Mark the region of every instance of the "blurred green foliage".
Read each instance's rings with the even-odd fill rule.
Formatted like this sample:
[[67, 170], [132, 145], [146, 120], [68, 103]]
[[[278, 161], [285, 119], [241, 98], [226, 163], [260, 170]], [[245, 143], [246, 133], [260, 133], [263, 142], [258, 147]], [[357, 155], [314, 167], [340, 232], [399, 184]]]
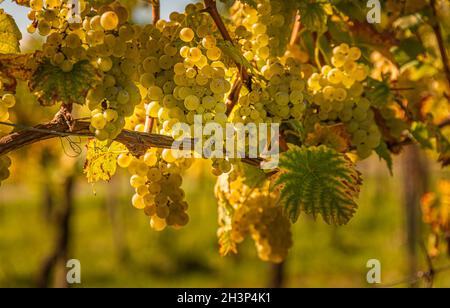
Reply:
[[[216, 202], [213, 195], [214, 180], [206, 170], [194, 175], [189, 175], [185, 185], [192, 219], [186, 228], [180, 231], [170, 230], [158, 233], [150, 229], [146, 217], [129, 205], [130, 192], [126, 177], [119, 176], [110, 185], [95, 185], [95, 190], [80, 177], [76, 189], [76, 201], [72, 226], [73, 238], [70, 257], [81, 260], [82, 272], [82, 287], [267, 287], [271, 279], [271, 265], [258, 260], [252, 241], [248, 241], [241, 247], [239, 255], [222, 258], [218, 254], [216, 234]], [[374, 257], [382, 262], [382, 279], [385, 284], [407, 277], [403, 212], [398, 178], [391, 178], [379, 162], [371, 162], [371, 170], [383, 170], [378, 172], [366, 171], [365, 185], [360, 198], [360, 210], [354, 220], [347, 226], [338, 228], [304, 218], [294, 227], [294, 246], [285, 265], [285, 287], [372, 287], [365, 282], [367, 270], [366, 262]], [[40, 264], [52, 248], [56, 232], [44, 218], [41, 193], [38, 186], [31, 187], [10, 185], [3, 189], [0, 198], [0, 287], [33, 287]], [[437, 276], [436, 286], [450, 286], [450, 272]], [[436, 260], [436, 266], [445, 264], [446, 259]], [[424, 259], [421, 268], [426, 269]]]

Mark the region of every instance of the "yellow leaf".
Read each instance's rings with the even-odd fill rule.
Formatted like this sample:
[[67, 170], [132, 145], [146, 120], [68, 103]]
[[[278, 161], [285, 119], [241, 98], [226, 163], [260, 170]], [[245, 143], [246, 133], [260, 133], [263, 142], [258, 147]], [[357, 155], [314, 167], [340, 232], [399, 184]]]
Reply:
[[6, 54], [7, 53], [20, 53], [20, 45], [19, 43], [22, 38], [21, 32], [18, 28], [13, 18], [9, 15], [5, 13], [3, 9], [0, 9], [0, 53]]
[[100, 181], [109, 181], [115, 173], [117, 168], [117, 158], [121, 152], [126, 151], [126, 147], [119, 143], [113, 142], [110, 146], [107, 141], [103, 142], [94, 139], [89, 141], [87, 148], [88, 148], [86, 160], [84, 168], [84, 172], [86, 175], [89, 183], [94, 183]]

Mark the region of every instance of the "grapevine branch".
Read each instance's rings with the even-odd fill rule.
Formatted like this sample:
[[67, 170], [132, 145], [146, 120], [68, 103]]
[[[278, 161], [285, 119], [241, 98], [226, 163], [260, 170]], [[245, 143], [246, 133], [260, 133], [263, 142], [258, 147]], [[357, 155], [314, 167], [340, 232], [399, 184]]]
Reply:
[[[230, 42], [234, 47], [234, 43], [217, 9], [216, 0], [205, 0], [205, 11], [211, 16], [220, 32], [224, 40]], [[227, 104], [227, 113], [230, 114], [237, 102], [241, 88], [242, 88], [242, 84], [237, 80], [233, 87], [234, 91], [232, 91], [228, 99]], [[240, 78], [243, 83], [247, 85], [250, 79], [249, 75], [246, 68], [240, 63], [236, 62], [236, 65], [240, 73]]]
[[[153, 25], [157, 25], [156, 24], [160, 19], [160, 0], [151, 0], [152, 12], [152, 21]], [[145, 133], [152, 133], [155, 120], [155, 119], [150, 116], [147, 111], [145, 126], [145, 130], [144, 128]]]
[[292, 30], [290, 40], [290, 45], [293, 46], [297, 44], [298, 43], [299, 35], [300, 31], [302, 27], [301, 20], [301, 18], [298, 11], [297, 12], [295, 15], [295, 21]]
[[154, 25], [160, 20], [160, 0], [151, 0], [152, 12], [152, 21]]
[[411, 276], [401, 280], [386, 284], [384, 284], [380, 287], [387, 288], [391, 288], [399, 286], [405, 284], [413, 284], [425, 279], [427, 281], [429, 281], [431, 277], [435, 277], [438, 273], [439, 274], [450, 271], [450, 265], [448, 266], [441, 267], [439, 268], [435, 268], [431, 270], [424, 271], [420, 271]]
[[442, 31], [442, 29], [439, 23], [438, 12], [438, 10], [436, 0], [431, 0], [430, 3], [433, 13], [434, 16], [433, 21], [432, 27], [434, 32], [437, 39], [438, 44], [443, 64], [445, 74], [448, 82], [448, 86], [450, 87], [450, 61], [445, 44], [444, 35]]
[[236, 78], [236, 79], [231, 90], [226, 102], [227, 109], [226, 113], [228, 117], [232, 112], [234, 108], [234, 107], [238, 101], [240, 92], [242, 88], [242, 82], [240, 78]]
[[[0, 138], [0, 157], [26, 146], [43, 141], [59, 137], [68, 137], [72, 136], [85, 137], [94, 137], [94, 135], [89, 129], [90, 123], [79, 119], [72, 120], [69, 127], [66, 122], [65, 118], [58, 113], [52, 121], [48, 123], [42, 124], [32, 127], [25, 127], [13, 124], [1, 123], [3, 125], [9, 125], [21, 128], [19, 131]], [[172, 137], [156, 134], [143, 133], [127, 130], [122, 130], [118, 137], [114, 140], [124, 145], [135, 155], [142, 155], [150, 148], [163, 148], [168, 149], [172, 148], [174, 141]], [[262, 160], [251, 158], [243, 158], [241, 162], [254, 166], [259, 167]], [[179, 146], [181, 150], [192, 150], [194, 146], [193, 140], [187, 140]], [[188, 148], [184, 148], [182, 144], [186, 144]]]

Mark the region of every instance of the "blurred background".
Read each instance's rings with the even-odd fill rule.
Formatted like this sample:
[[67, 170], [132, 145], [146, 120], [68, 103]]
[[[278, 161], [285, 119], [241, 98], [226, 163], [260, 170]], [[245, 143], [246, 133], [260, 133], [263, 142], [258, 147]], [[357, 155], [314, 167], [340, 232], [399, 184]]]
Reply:
[[[272, 265], [258, 260], [253, 242], [249, 239], [240, 248], [237, 256], [219, 257], [217, 240], [217, 207], [214, 195], [215, 180], [205, 162], [197, 162], [185, 177], [184, 186], [190, 207], [189, 212], [191, 219], [187, 227], [177, 231], [169, 230], [159, 233], [151, 230], [147, 218], [131, 206], [132, 190], [128, 183], [130, 177], [121, 170], [110, 183], [89, 185], [82, 174], [83, 154], [77, 155], [85, 146], [78, 140], [57, 139], [22, 149], [13, 156], [12, 176], [0, 189], [0, 287], [65, 287], [65, 262], [69, 259], [78, 259], [81, 263], [81, 287], [362, 287], [372, 287], [366, 281], [368, 259], [378, 259], [381, 263], [383, 284], [399, 287], [427, 286], [427, 279], [414, 279], [418, 272], [430, 270], [426, 251], [428, 227], [421, 223], [420, 199], [425, 192], [433, 191], [438, 180], [449, 176], [414, 146], [409, 147], [395, 160], [394, 176], [390, 175], [384, 163], [374, 159], [359, 165], [365, 181], [359, 202], [360, 209], [349, 225], [344, 227], [332, 227], [304, 216], [293, 228], [295, 244], [283, 265]], [[35, 124], [55, 113], [56, 109], [40, 110], [24, 87], [19, 86], [16, 116], [23, 124]], [[9, 2], [0, 3], [0, 8], [13, 15], [18, 22], [20, 29], [26, 29], [27, 10]], [[166, 18], [172, 10], [182, 10], [189, 0], [162, 1], [162, 18]], [[151, 9], [145, 3], [137, 2], [133, 16], [137, 22], [145, 22], [151, 15]], [[443, 271], [434, 277], [433, 286], [450, 288], [450, 271]], [[39, 47], [39, 39], [24, 34], [22, 50], [30, 50]], [[434, 269], [445, 268], [450, 262], [445, 254], [432, 260]]]

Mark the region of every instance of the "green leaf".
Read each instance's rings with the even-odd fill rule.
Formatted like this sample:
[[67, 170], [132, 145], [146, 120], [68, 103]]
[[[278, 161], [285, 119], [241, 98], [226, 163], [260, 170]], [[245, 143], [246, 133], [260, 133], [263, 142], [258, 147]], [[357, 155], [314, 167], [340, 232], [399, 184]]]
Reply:
[[22, 37], [21, 33], [17, 25], [12, 16], [5, 13], [3, 9], [0, 9], [0, 53], [6, 54], [9, 53], [20, 53], [20, 41]]
[[325, 8], [324, 3], [304, 1], [300, 4], [300, 13], [302, 25], [308, 30], [314, 32], [322, 33], [326, 32], [327, 28], [327, 23], [328, 17]]
[[263, 186], [267, 180], [268, 178], [265, 172], [261, 169], [257, 167], [252, 166], [245, 164], [241, 164], [239, 167], [240, 175], [244, 178], [243, 183], [248, 186], [252, 188], [259, 188]]
[[84, 104], [87, 93], [99, 80], [99, 76], [91, 64], [87, 61], [82, 61], [75, 64], [71, 72], [64, 72], [58, 67], [54, 66], [48, 61], [41, 64], [36, 71], [33, 76], [30, 83], [30, 88], [38, 98], [41, 105], [46, 106], [50, 106], [60, 102], [79, 104]]
[[335, 0], [337, 1], [333, 1], [336, 8], [344, 14], [353, 19], [361, 22], [366, 21], [367, 10], [366, 3], [365, 1], [355, 0]]
[[254, 68], [250, 63], [242, 54], [231, 42], [227, 41], [219, 41], [217, 45], [223, 52], [235, 62], [240, 64], [253, 73], [256, 72]]
[[395, 48], [394, 52], [394, 56], [398, 64], [402, 67], [417, 59], [419, 55], [425, 52], [423, 45], [417, 38], [407, 38], [402, 40], [399, 45]]
[[428, 127], [423, 123], [418, 122], [414, 122], [412, 125], [411, 129], [411, 133], [416, 141], [424, 148], [429, 149], [433, 149], [433, 145], [430, 140], [433, 137], [430, 134]]
[[393, 95], [392, 94], [389, 83], [388, 81], [379, 81], [368, 77], [368, 84], [367, 88], [366, 95], [373, 105], [377, 107], [381, 107], [386, 106], [388, 102], [390, 102]]
[[95, 183], [101, 181], [109, 181], [115, 173], [117, 168], [117, 158], [121, 152], [126, 151], [126, 147], [121, 144], [116, 142], [112, 142], [111, 144], [107, 141], [100, 141], [93, 139], [88, 142], [87, 149], [87, 154], [86, 161], [84, 167], [84, 172], [86, 175], [89, 183]]
[[294, 223], [303, 212], [316, 218], [319, 213], [327, 224], [346, 225], [356, 212], [357, 206], [354, 199], [358, 197], [362, 181], [360, 173], [356, 169], [354, 164], [344, 155], [324, 146], [318, 147], [296, 147], [285, 153], [280, 160], [280, 167], [284, 172], [277, 181], [276, 185], [282, 185], [281, 199], [285, 204], [285, 209], [287, 214]]
[[436, 148], [439, 154], [438, 162], [440, 162], [442, 166], [442, 167], [446, 167], [450, 165], [450, 142], [440, 129], [437, 127], [433, 127], [435, 138], [436, 136]]
[[344, 43], [351, 45], [353, 44], [353, 41], [348, 28], [346, 24], [344, 22], [338, 21], [330, 21], [328, 24], [328, 29], [330, 34], [332, 38], [335, 42]]
[[381, 159], [385, 161], [390, 173], [392, 177], [393, 175], [393, 162], [391, 153], [390, 153], [387, 145], [386, 142], [382, 141], [380, 145], [375, 149], [375, 151], [379, 157]]

